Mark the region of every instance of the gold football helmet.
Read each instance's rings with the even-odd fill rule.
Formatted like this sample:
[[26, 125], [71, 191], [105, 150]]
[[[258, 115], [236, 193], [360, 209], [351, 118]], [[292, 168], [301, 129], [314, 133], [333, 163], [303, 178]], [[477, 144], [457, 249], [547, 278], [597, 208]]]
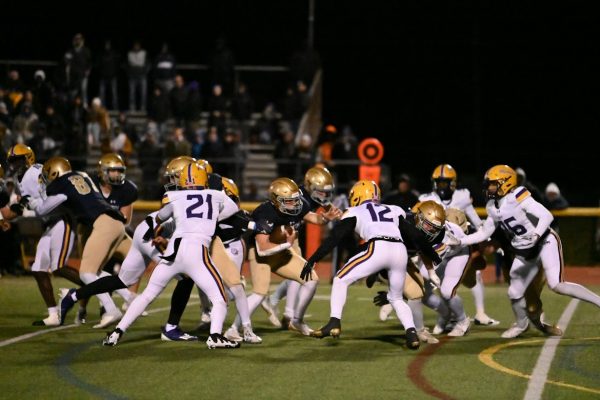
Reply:
[[433, 190], [439, 195], [442, 200], [449, 200], [456, 188], [457, 182], [457, 174], [455, 169], [451, 165], [447, 164], [441, 164], [436, 167], [433, 172], [431, 177], [433, 184]]
[[[100, 178], [103, 183], [107, 183], [111, 185], [120, 185], [124, 184], [126, 176], [125, 174], [126, 170], [125, 164], [121, 156], [115, 153], [109, 153], [103, 155], [100, 159], [98, 165], [98, 173]], [[110, 173], [114, 171], [116, 175]]]
[[349, 202], [350, 206], [354, 207], [359, 205], [367, 201], [372, 201], [379, 202], [381, 198], [380, 190], [378, 186], [374, 181], [366, 180], [361, 180], [354, 184], [349, 193]]
[[484, 192], [488, 200], [489, 199], [498, 199], [503, 197], [509, 193], [517, 187], [517, 174], [515, 170], [506, 165], [497, 165], [490, 168], [484, 175]]
[[238, 204], [239, 204], [240, 200], [239, 194], [239, 190], [237, 186], [233, 180], [229, 178], [223, 177], [222, 178], [223, 190], [232, 200]]
[[446, 218], [446, 214], [442, 205], [432, 200], [420, 202], [413, 206], [412, 211], [415, 215], [415, 224], [417, 228], [423, 232], [429, 241], [433, 241], [444, 228], [444, 222]]
[[52, 157], [43, 164], [42, 172], [41, 176], [44, 183], [48, 185], [53, 181], [59, 177], [71, 171], [71, 167], [70, 163], [66, 158], [60, 157]]
[[310, 196], [314, 201], [323, 206], [326, 206], [330, 204], [333, 197], [333, 194], [335, 187], [332, 176], [328, 169], [324, 167], [311, 167], [306, 173], [304, 177], [304, 186]]
[[195, 162], [187, 164], [180, 172], [177, 187], [179, 189], [205, 189], [208, 185], [208, 176], [206, 170]]
[[298, 215], [302, 210], [303, 202], [302, 204], [300, 189], [294, 181], [288, 178], [277, 178], [269, 185], [269, 198], [271, 202], [276, 208], [276, 209], [282, 213], [290, 215]]
[[445, 209], [446, 216], [446, 220], [453, 223], [457, 225], [461, 228], [464, 233], [467, 233], [468, 227], [468, 222], [465, 214], [462, 210], [452, 207]]
[[211, 174], [213, 173], [213, 169], [211, 165], [207, 160], [203, 159], [199, 159], [198, 158], [197, 163], [206, 170], [207, 174]]
[[180, 174], [183, 168], [187, 166], [188, 164], [196, 162], [196, 159], [189, 156], [178, 156], [170, 161], [165, 168], [164, 177], [168, 180], [164, 187], [166, 191], [174, 190], [179, 182]]
[[33, 151], [29, 146], [22, 144], [17, 144], [8, 149], [7, 155], [7, 161], [9, 165], [9, 169], [14, 176], [21, 177], [25, 172], [25, 171], [35, 163], [35, 155]]

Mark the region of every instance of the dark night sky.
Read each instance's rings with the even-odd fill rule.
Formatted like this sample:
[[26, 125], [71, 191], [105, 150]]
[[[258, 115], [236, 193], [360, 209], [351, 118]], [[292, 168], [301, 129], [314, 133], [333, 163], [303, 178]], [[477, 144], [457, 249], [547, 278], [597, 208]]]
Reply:
[[[429, 174], [437, 164], [444, 162], [454, 165], [462, 181], [478, 191], [483, 174], [489, 166], [500, 163], [524, 167], [530, 178], [542, 188], [553, 179], [573, 204], [596, 206], [600, 197], [599, 185], [593, 184], [597, 162], [596, 147], [588, 143], [599, 131], [600, 16], [589, 6], [576, 2], [554, 9], [546, 3], [516, 2], [499, 6], [486, 1], [470, 7], [468, 2], [381, 1], [350, 5], [346, 2], [317, 0], [315, 42], [324, 64], [324, 114], [326, 121], [341, 126], [349, 123], [360, 137], [376, 136], [386, 144], [385, 162], [391, 165], [395, 174], [404, 171], [414, 173], [422, 189], [427, 189]], [[0, 58], [59, 59], [75, 31], [82, 31], [92, 49], [99, 48], [103, 39], [110, 36], [121, 51], [129, 48], [131, 37], [141, 37], [150, 52], [156, 52], [161, 40], [167, 39], [180, 62], [204, 63], [218, 33], [225, 34], [239, 64], [286, 65], [291, 52], [299, 47], [307, 31], [308, 1], [272, 2], [228, 1], [198, 8], [197, 2], [178, 2], [165, 12], [139, 4], [140, 13], [130, 5], [106, 5], [102, 15], [66, 18], [54, 11], [32, 8], [21, 14], [22, 18], [5, 18], [0, 27]]]

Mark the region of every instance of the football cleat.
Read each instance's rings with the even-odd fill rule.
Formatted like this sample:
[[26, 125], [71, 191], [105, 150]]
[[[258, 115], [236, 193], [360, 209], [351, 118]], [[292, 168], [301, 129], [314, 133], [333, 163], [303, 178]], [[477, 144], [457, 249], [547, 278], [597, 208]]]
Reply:
[[251, 326], [244, 326], [243, 331], [243, 340], [245, 343], [256, 344], [261, 344], [262, 342], [262, 338], [255, 334], [253, 331]]
[[423, 328], [417, 331], [417, 334], [421, 342], [431, 344], [435, 344], [439, 343], [439, 340], [432, 335], [427, 328]]
[[233, 325], [225, 332], [224, 337], [231, 341], [238, 342], [239, 342], [243, 341], [243, 337], [240, 334], [236, 326], [234, 325]]
[[76, 301], [72, 299], [72, 294], [77, 290], [72, 288], [71, 289], [61, 288], [59, 291], [59, 307], [60, 321], [60, 325], [63, 325], [67, 314], [70, 309], [75, 305]]
[[475, 325], [494, 326], [499, 325], [500, 323], [501, 322], [491, 318], [485, 314], [480, 314], [476, 315], [473, 321], [474, 321]]
[[61, 325], [61, 322], [58, 313], [54, 313], [49, 315], [49, 316], [42, 320], [38, 320], [33, 322], [32, 325], [35, 326], [57, 326]]
[[504, 338], [514, 338], [521, 335], [523, 333], [528, 330], [529, 324], [526, 320], [524, 327], [519, 326], [517, 323], [513, 323], [511, 327], [507, 330], [502, 333], [501, 337]]
[[319, 329], [312, 332], [310, 336], [321, 339], [325, 337], [330, 336], [334, 338], [338, 338], [341, 334], [341, 320], [337, 318], [332, 317], [327, 324]]
[[268, 315], [269, 322], [274, 326], [278, 328], [282, 328], [282, 321], [279, 320], [276, 309], [272, 306], [268, 297], [267, 297], [261, 302], [261, 306], [263, 309]]
[[314, 330], [310, 328], [307, 324], [302, 321], [298, 321], [294, 322], [294, 320], [293, 320], [289, 322], [288, 326], [288, 330], [292, 331], [296, 331], [300, 333], [305, 336], [311, 336], [311, 335], [314, 331]]
[[122, 317], [123, 315], [119, 310], [115, 310], [115, 312], [105, 312], [102, 316], [101, 321], [97, 324], [92, 327], [96, 329], [104, 328], [119, 321]]
[[417, 330], [413, 327], [406, 330], [406, 345], [409, 349], [413, 350], [417, 350], [420, 346], [420, 340], [417, 334]]
[[161, 340], [166, 341], [197, 341], [198, 337], [184, 332], [178, 327], [177, 327], [168, 331], [163, 326], [161, 334]]
[[563, 332], [558, 326], [549, 324], [544, 321], [544, 313], [542, 312], [538, 318], [530, 317], [530, 320], [537, 329], [541, 331], [544, 335], [549, 336], [557, 336], [559, 337], [563, 335]]
[[206, 342], [208, 349], [223, 348], [239, 348], [241, 343], [232, 341], [228, 339], [222, 335], [218, 333], [210, 334]]
[[453, 329], [448, 333], [448, 336], [455, 337], [464, 336], [468, 331], [470, 327], [471, 322], [469, 318], [467, 317], [461, 321], [457, 322]]
[[123, 333], [122, 329], [117, 328], [112, 331], [112, 332], [108, 333], [104, 340], [102, 341], [103, 346], [116, 346], [118, 343], [123, 334]]

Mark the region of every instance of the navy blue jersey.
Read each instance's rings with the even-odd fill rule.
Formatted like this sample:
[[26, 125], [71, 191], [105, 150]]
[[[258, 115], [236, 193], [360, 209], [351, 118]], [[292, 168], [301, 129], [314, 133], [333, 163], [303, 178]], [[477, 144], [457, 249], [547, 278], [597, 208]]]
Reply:
[[122, 185], [111, 185], [111, 192], [107, 197], [102, 193], [101, 188], [101, 182], [99, 176], [95, 176], [91, 178], [100, 190], [102, 195], [105, 199], [113, 208], [118, 209], [122, 207], [127, 206], [131, 204], [138, 199], [138, 188], [133, 182], [129, 180], [125, 180]]
[[323, 206], [317, 202], [313, 199], [312, 198], [307, 190], [304, 186], [305, 185], [300, 185], [299, 187], [303, 198], [308, 202], [311, 211], [315, 212], [319, 207]]
[[107, 214], [116, 219], [124, 222], [126, 220], [121, 213], [109, 205], [89, 176], [71, 171], [56, 179], [49, 184], [46, 189], [46, 193], [50, 196], [60, 194], [66, 195], [67, 199], [64, 203], [68, 208], [77, 218], [80, 223], [91, 226], [98, 217], [102, 214]]
[[208, 175], [208, 188], [210, 189], [219, 190], [223, 190], [222, 178], [219, 174], [213, 173], [209, 174]]
[[301, 197], [302, 203], [302, 207], [301, 212], [297, 215], [291, 215], [282, 213], [276, 209], [274, 205], [270, 201], [266, 201], [259, 205], [252, 213], [252, 219], [256, 224], [258, 233], [270, 234], [275, 226], [286, 225], [293, 226], [296, 230], [302, 224], [304, 216], [311, 211], [308, 201], [303, 197]]
[[251, 220], [250, 215], [247, 211], [243, 210], [239, 210], [237, 213], [226, 219], [222, 221], [218, 222], [217, 228], [215, 233], [224, 243], [232, 240], [236, 240], [241, 238], [243, 234], [247, 231], [248, 224]]

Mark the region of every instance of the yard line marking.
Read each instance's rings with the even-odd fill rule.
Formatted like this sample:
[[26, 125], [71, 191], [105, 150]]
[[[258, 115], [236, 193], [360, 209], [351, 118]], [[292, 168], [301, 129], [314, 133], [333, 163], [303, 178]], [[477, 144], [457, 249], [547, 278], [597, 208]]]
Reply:
[[[561, 337], [557, 337], [555, 338], [548, 338], [545, 342], [530, 378], [527, 390], [524, 397], [524, 400], [534, 400], [541, 399], [547, 377]], [[565, 331], [569, 324], [579, 303], [579, 299], [572, 299], [559, 319], [558, 325]]]
[[[61, 326], [49, 329], [46, 329], [22, 335], [9, 339], [0, 342], [0, 348], [16, 343], [27, 340], [34, 337], [58, 331], [78, 326], [79, 325], [73, 324]], [[170, 306], [164, 307], [150, 310], [147, 314], [152, 314], [160, 312], [170, 310]], [[188, 305], [192, 305], [199, 304], [199, 301], [195, 301], [193, 302], [189, 302]], [[102, 330], [98, 330], [99, 332]]]

